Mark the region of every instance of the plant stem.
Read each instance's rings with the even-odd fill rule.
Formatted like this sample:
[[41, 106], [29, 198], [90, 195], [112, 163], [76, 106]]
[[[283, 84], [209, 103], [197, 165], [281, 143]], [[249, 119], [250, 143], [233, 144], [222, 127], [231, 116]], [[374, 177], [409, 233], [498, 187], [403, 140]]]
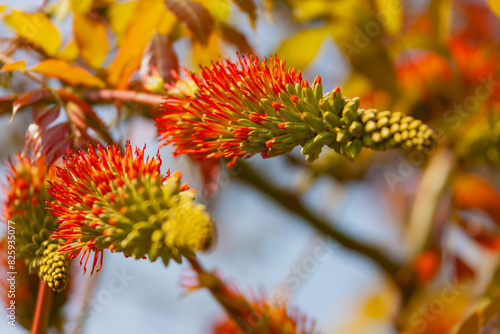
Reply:
[[122, 90], [103, 89], [99, 90], [86, 91], [82, 93], [82, 97], [89, 100], [94, 101], [111, 101], [115, 100], [145, 104], [152, 105], [160, 105], [165, 101], [165, 97], [161, 95], [145, 93], [139, 93], [141, 92]]
[[37, 300], [36, 306], [31, 332], [33, 334], [44, 334], [46, 331], [47, 324], [51, 306], [53, 292], [42, 279], [40, 279]]
[[274, 186], [268, 181], [264, 179], [245, 162], [239, 161], [237, 177], [242, 181], [253, 187], [273, 199], [284, 208], [305, 219], [306, 222], [324, 235], [330, 237], [347, 249], [354, 251], [368, 258], [377, 264], [380, 268], [384, 270], [397, 286], [403, 287], [406, 282], [402, 282], [398, 274], [401, 268], [398, 264], [389, 259], [376, 248], [362, 244], [336, 229], [328, 222], [321, 220], [306, 208], [297, 197], [290, 193]]

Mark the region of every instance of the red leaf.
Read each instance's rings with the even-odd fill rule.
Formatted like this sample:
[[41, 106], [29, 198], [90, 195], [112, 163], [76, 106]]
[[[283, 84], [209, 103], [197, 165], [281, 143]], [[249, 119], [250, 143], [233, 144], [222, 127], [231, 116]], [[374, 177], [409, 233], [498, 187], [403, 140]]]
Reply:
[[[34, 108], [33, 115], [33, 121], [29, 126], [26, 133], [25, 141], [24, 154], [28, 151], [28, 148], [36, 146], [37, 142], [45, 131], [48, 126], [59, 116], [60, 110], [60, 106], [55, 106], [48, 109]], [[36, 155], [34, 151], [33, 154]]]
[[148, 44], [142, 57], [140, 72], [141, 79], [143, 79], [143, 83], [148, 78], [152, 76], [157, 75], [162, 78], [164, 83], [173, 84], [174, 80], [172, 75], [172, 71], [178, 72], [179, 68], [179, 64], [177, 56], [172, 47], [172, 44], [166, 35], [155, 34]]
[[49, 90], [44, 88], [33, 90], [32, 91], [19, 95], [13, 103], [12, 117], [10, 122], [12, 122], [17, 112], [23, 107], [40, 101], [45, 98], [49, 96], [50, 94]]
[[72, 140], [70, 134], [70, 125], [66, 122], [56, 125], [44, 131], [39, 131], [41, 128], [32, 128], [29, 134], [26, 135], [32, 137], [32, 151], [35, 159], [45, 156], [47, 164], [51, 164], [60, 157], [70, 147]]
[[69, 107], [72, 109], [68, 110], [68, 116], [70, 120], [76, 123], [79, 128], [78, 130], [83, 133], [86, 133], [86, 129], [89, 127], [98, 133], [105, 141], [109, 143], [114, 142], [110, 135], [107, 127], [88, 104], [83, 100], [79, 97], [65, 90], [58, 90], [56, 93], [63, 99], [68, 102], [72, 102], [72, 103], [79, 108]]
[[473, 269], [470, 267], [458, 257], [455, 257], [455, 264], [454, 262], [455, 268], [455, 274], [458, 281], [462, 281], [472, 279], [475, 277], [475, 273]]
[[56, 105], [48, 109], [40, 109], [36, 108], [34, 109], [33, 118], [33, 123], [37, 124], [41, 129], [45, 130], [49, 124], [56, 120], [60, 113], [60, 106]]
[[257, 18], [256, 12], [257, 8], [254, 1], [252, 0], [232, 0], [240, 9], [248, 14], [251, 23], [253, 28], [255, 29], [255, 22]]
[[166, 0], [165, 4], [170, 11], [178, 18], [178, 20], [188, 27], [196, 38], [203, 44], [208, 43], [208, 38], [213, 28], [214, 20], [208, 10], [200, 4], [191, 0]]

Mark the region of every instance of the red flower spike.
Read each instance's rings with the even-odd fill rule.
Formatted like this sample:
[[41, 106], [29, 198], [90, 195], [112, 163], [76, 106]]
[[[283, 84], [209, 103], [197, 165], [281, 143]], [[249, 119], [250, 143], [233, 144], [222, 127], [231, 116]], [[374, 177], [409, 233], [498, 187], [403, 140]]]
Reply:
[[260, 153], [264, 159], [289, 153], [297, 146], [302, 146], [301, 152], [309, 163], [318, 158], [323, 147], [330, 147], [351, 160], [357, 157], [363, 147], [379, 150], [415, 148], [420, 150], [435, 143], [435, 136], [431, 129], [416, 120], [410, 126], [416, 130], [415, 136], [402, 138], [402, 134], [390, 132], [391, 122], [413, 122], [412, 117], [398, 113], [393, 117], [385, 112], [381, 114], [382, 122], [376, 116], [380, 113], [374, 109], [365, 110], [359, 109], [359, 98], [349, 99], [342, 97], [338, 87], [324, 96], [320, 77], [316, 78], [311, 86], [294, 67], [285, 69], [285, 63], [275, 56], [260, 62], [253, 57], [238, 56], [238, 62], [222, 59], [208, 67], [203, 67], [200, 76], [190, 73], [189, 80], [195, 83], [198, 89], [196, 94], [182, 98], [168, 97], [164, 103], [163, 116], [156, 119], [160, 139], [163, 145], [174, 144], [174, 155], [189, 154], [193, 159], [232, 158], [245, 157]]
[[180, 183], [181, 172], [161, 174], [160, 169], [162, 162], [158, 154], [154, 158], [145, 157], [145, 147], [141, 150], [132, 148], [128, 142], [123, 155], [116, 144], [105, 148], [100, 145], [95, 150], [90, 144], [88, 154], [80, 151], [66, 158], [63, 165], [58, 167], [57, 176], [60, 180], [50, 183], [49, 193], [56, 199], [50, 205], [52, 213], [60, 218], [60, 223], [52, 238], [63, 239], [64, 243], [60, 251], [68, 253], [70, 258], [79, 257], [85, 273], [88, 265], [92, 266], [91, 274], [101, 269], [104, 249], [109, 249], [137, 259], [148, 257], [154, 262], [159, 256], [166, 265], [170, 259], [181, 262], [181, 256], [192, 256], [195, 251], [204, 250], [209, 247], [212, 239], [212, 223], [203, 205], [194, 204], [194, 191], [189, 190], [189, 186]]

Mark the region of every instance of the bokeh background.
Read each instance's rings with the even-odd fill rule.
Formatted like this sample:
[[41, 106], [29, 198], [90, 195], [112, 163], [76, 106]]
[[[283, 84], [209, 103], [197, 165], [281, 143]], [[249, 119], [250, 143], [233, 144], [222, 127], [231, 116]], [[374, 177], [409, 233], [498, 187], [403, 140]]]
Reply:
[[[461, 68], [467, 65], [486, 68], [481, 78], [497, 74], [491, 65], [496, 56], [499, 31], [498, 20], [483, 1], [452, 0], [448, 1], [325, 1], [274, 1], [272, 8], [259, 1], [255, 29], [246, 14], [233, 3], [222, 1], [206, 4], [228, 10], [226, 22], [243, 33], [254, 52], [261, 57], [276, 53], [290, 65], [304, 70], [304, 76], [311, 82], [321, 74], [325, 93], [340, 85], [345, 95], [361, 96], [366, 106], [398, 109], [429, 122], [448, 133], [450, 125], [443, 115], [450, 110], [454, 116], [453, 105], [474, 94], [480, 76], [469, 78]], [[206, 268], [216, 268], [246, 291], [279, 292], [310, 318], [323, 333], [396, 333], [394, 319], [398, 313], [399, 292], [379, 267], [365, 257], [343, 248], [334, 241], [319, 234], [306, 222], [247, 184], [240, 181], [234, 171], [223, 169], [217, 183], [218, 189], [205, 201], [217, 223], [218, 241], [213, 250], [199, 257]], [[378, 248], [392, 260], [402, 262], [413, 256], [412, 243], [408, 238], [412, 204], [417, 190], [421, 188], [422, 166], [427, 166], [427, 156], [420, 162], [412, 162], [406, 153], [363, 153], [358, 162], [352, 163], [327, 151], [310, 167], [305, 165], [298, 149], [289, 156], [263, 160], [259, 155], [249, 159], [250, 165], [271, 183], [297, 196], [311, 212], [353, 238]], [[106, 252], [102, 271], [91, 278], [76, 269], [72, 286], [74, 297], [63, 309], [68, 319], [63, 328], [68, 334], [81, 329], [85, 333], [170, 333], [181, 334], [210, 333], [215, 323], [224, 319], [224, 311], [205, 290], [186, 294], [180, 284], [183, 276], [190, 274], [189, 265], [172, 263], [166, 268], [161, 264], [135, 260]], [[496, 251], [477, 245], [462, 229], [449, 223], [450, 189], [445, 186], [442, 192], [448, 201], [437, 205], [435, 227], [423, 232], [434, 235], [439, 248], [450, 258], [458, 252], [475, 271], [474, 291], [482, 291], [490, 280], [498, 259]], [[148, 154], [155, 155], [158, 145], [153, 119], [135, 113], [118, 123], [113, 105], [94, 108], [105, 122], [113, 127], [111, 133], [116, 140], [130, 139], [133, 145], [146, 145]], [[5, 162], [15, 151], [23, 150], [25, 131], [31, 121], [30, 110], [17, 114], [12, 123], [9, 114], [0, 115], [0, 159]], [[164, 168], [182, 171], [184, 181], [194, 188], [202, 189], [203, 181], [196, 166], [184, 157], [174, 158], [170, 147], [160, 148]], [[195, 71], [200, 60], [192, 54], [191, 38], [185, 36], [173, 43], [180, 65]], [[463, 118], [444, 146], [453, 147], [447, 154], [455, 156], [456, 138], [471, 129], [462, 129], [469, 118]], [[221, 43], [218, 49], [209, 51], [205, 56], [215, 53], [234, 59], [237, 46]], [[22, 9], [36, 9], [42, 1], [6, 1], [7, 6]], [[481, 166], [478, 170], [494, 184], [498, 185], [498, 169]], [[83, 329], [79, 328], [83, 299], [91, 302]], [[20, 327], [13, 328], [0, 320], [0, 333], [25, 333]], [[71, 16], [60, 24], [61, 33], [71, 30]], [[401, 176], [395, 184], [388, 177], [386, 171]], [[409, 171], [401, 173], [402, 161], [410, 161]], [[13, 32], [3, 25], [0, 36], [9, 36]], [[440, 284], [454, 281], [445, 274]], [[2, 164], [0, 178], [4, 179], [6, 168]], [[447, 170], [447, 159], [438, 169]], [[383, 25], [380, 17], [390, 15]], [[477, 46], [481, 46], [482, 58], [478, 56]], [[460, 35], [465, 41], [459, 50]]]

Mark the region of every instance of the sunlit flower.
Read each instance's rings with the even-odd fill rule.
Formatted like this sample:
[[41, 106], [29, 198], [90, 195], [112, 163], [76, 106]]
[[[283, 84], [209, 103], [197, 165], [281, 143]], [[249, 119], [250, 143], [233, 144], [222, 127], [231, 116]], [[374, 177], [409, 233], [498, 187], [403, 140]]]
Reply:
[[52, 169], [46, 164], [43, 156], [32, 162], [28, 157], [17, 154], [15, 164], [10, 161], [7, 179], [7, 196], [4, 204], [5, 222], [12, 221], [11, 228], [15, 228], [16, 234], [16, 256], [28, 262], [30, 272], [38, 272], [39, 277], [43, 279], [54, 291], [62, 291], [69, 281], [71, 261], [66, 256], [57, 254], [60, 244], [58, 240], [51, 239], [50, 235], [56, 226], [57, 218], [46, 210], [45, 201], [52, 199], [47, 190], [47, 181], [54, 176]]
[[188, 78], [198, 86], [197, 93], [186, 98], [168, 97], [164, 105], [164, 115], [157, 120], [158, 131], [163, 144], [173, 144], [175, 148], [174, 154], [188, 154], [197, 159], [220, 158], [248, 157], [260, 152], [263, 158], [273, 157], [291, 152], [296, 147], [300, 145], [307, 161], [316, 160], [325, 144], [351, 160], [358, 156], [362, 147], [378, 150], [413, 147], [421, 149], [434, 143], [434, 133], [424, 124], [400, 113], [380, 112], [374, 109], [359, 109], [359, 98], [350, 99], [343, 97], [338, 87], [324, 96], [320, 77], [316, 78], [311, 86], [295, 68], [285, 69], [285, 63], [276, 57], [259, 62], [256, 58], [238, 56], [238, 63], [221, 59], [210, 67], [202, 68], [201, 76], [191, 73]]
[[92, 262], [92, 274], [99, 262], [97, 272], [101, 269], [103, 249], [108, 249], [136, 258], [144, 258], [147, 254], [150, 260], [155, 261], [159, 256], [167, 266], [170, 259], [181, 262], [181, 256], [194, 256], [194, 252], [207, 249], [212, 241], [213, 226], [204, 206], [194, 203], [194, 192], [186, 185], [180, 185], [180, 172], [164, 175], [160, 173], [161, 160], [159, 155], [152, 158], [144, 157], [144, 150], [133, 149], [128, 142], [123, 155], [117, 145], [110, 146], [106, 149], [99, 145], [96, 151], [91, 145], [87, 153], [80, 151], [66, 158], [63, 165], [57, 169], [57, 181], [50, 183], [50, 193], [56, 201], [51, 203], [51, 212], [61, 219], [54, 237], [63, 239], [65, 243], [61, 251], [68, 253], [71, 258], [81, 255], [80, 265], [85, 260], [84, 268], [85, 272], [91, 252], [95, 252]]

